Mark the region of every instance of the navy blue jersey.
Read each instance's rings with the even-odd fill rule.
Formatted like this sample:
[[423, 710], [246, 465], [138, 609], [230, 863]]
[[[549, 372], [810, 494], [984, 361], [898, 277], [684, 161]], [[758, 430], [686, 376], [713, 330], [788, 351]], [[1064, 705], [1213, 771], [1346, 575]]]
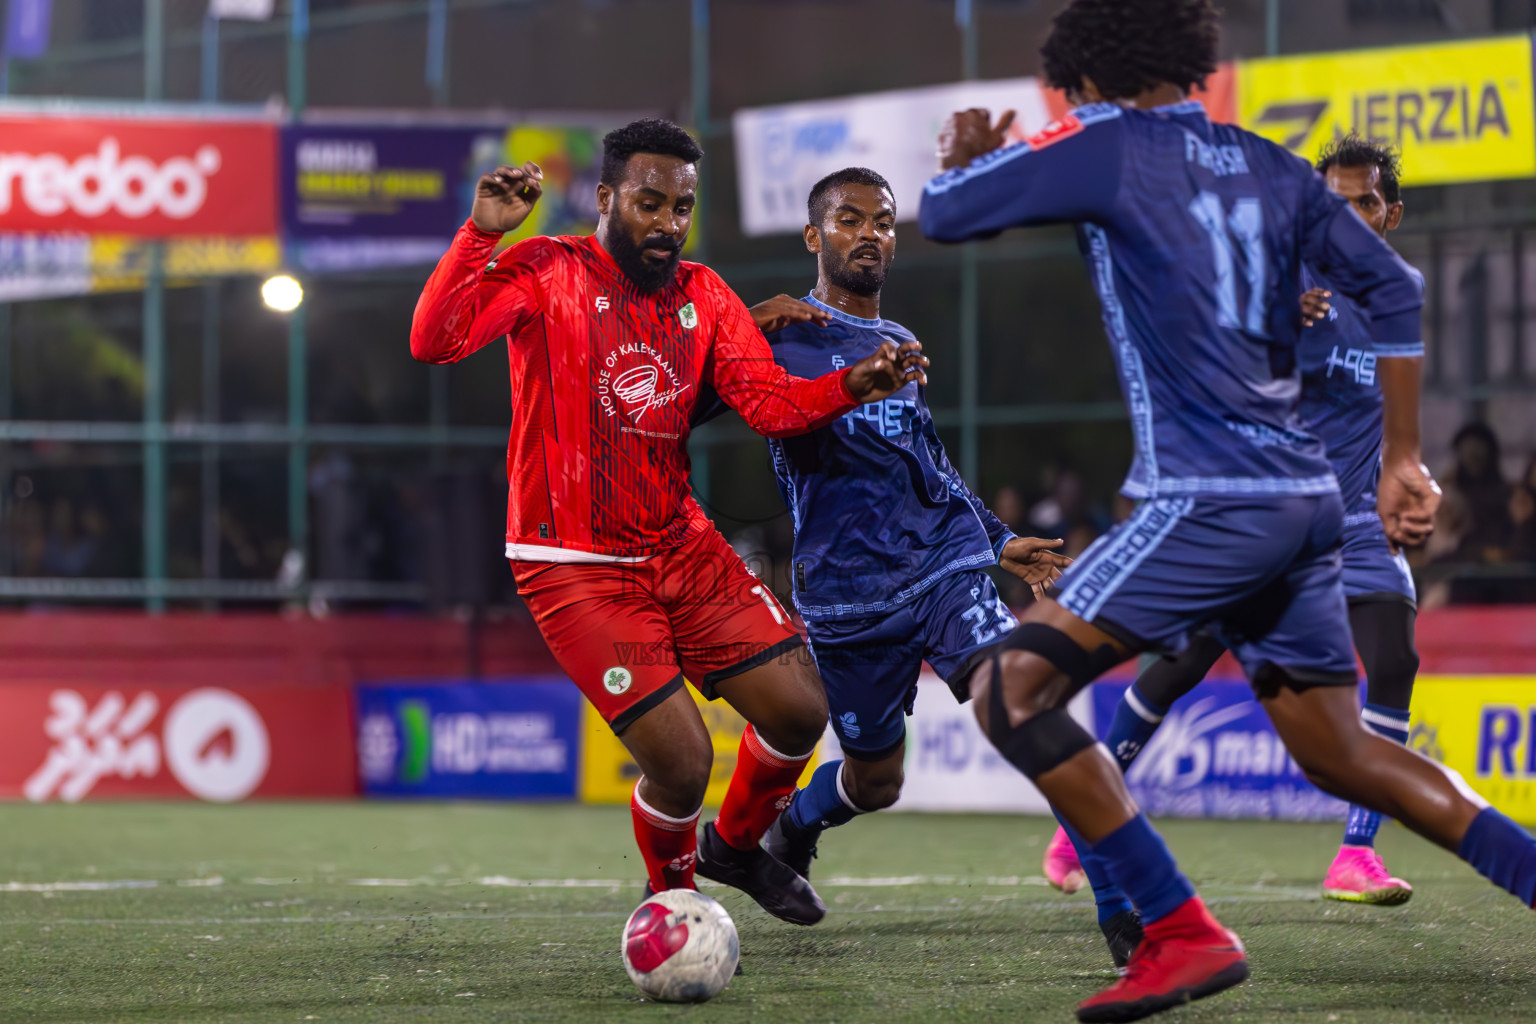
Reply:
[[[1375, 524], [1383, 433], [1381, 389], [1377, 380], [1377, 363], [1380, 358], [1423, 356], [1423, 343], [1380, 344], [1374, 339], [1369, 318], [1349, 300], [1341, 296], [1325, 276], [1311, 267], [1304, 267], [1303, 290], [1319, 287], [1334, 292], [1327, 318], [1304, 330], [1299, 350], [1303, 376], [1301, 417], [1323, 442], [1341, 488], [1347, 523]], [[1413, 272], [1422, 292], [1423, 277]]]
[[1199, 103], [1188, 102], [1144, 112], [1107, 104], [1085, 106], [1023, 144], [990, 153], [927, 183], [919, 219], [924, 234], [946, 242], [986, 237], [1015, 226], [1073, 221], [1099, 295], [1135, 437], [1135, 458], [1122, 492], [1134, 499], [1194, 495], [1303, 495], [1330, 493], [1338, 487], [1322, 445], [1298, 416], [1301, 265], [1304, 258], [1328, 278], [1336, 292], [1355, 300], [1379, 345], [1398, 347], [1418, 344], [1421, 295], [1406, 265], [1335, 196], [1306, 162], [1262, 138], [1232, 126], [1211, 124]]
[[[809, 622], [843, 620], [884, 615], [908, 603], [949, 574], [994, 564], [1011, 533], [968, 488], [947, 458], [936, 433], [922, 387], [911, 382], [886, 400], [862, 405], [830, 425], [803, 435], [768, 440], [775, 474], [794, 521], [793, 595], [800, 614]], [[852, 317], [807, 296], [805, 300], [829, 313], [831, 325], [795, 324], [768, 336], [776, 361], [790, 373], [817, 375], [852, 364], [874, 352], [885, 339], [901, 345], [914, 337], [894, 321]]]

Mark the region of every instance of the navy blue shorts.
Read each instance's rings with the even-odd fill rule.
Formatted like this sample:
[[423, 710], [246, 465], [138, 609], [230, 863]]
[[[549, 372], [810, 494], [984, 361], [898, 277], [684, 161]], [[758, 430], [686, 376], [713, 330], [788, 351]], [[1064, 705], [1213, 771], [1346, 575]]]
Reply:
[[[807, 623], [808, 642], [827, 693], [832, 726], [846, 755], [861, 760], [880, 760], [894, 751], [905, 739], [905, 716], [912, 712], [921, 665], [925, 659], [943, 680], [964, 684], [972, 663], [1017, 626], [1016, 618], [1000, 598], [990, 578], [978, 570], [948, 575], [908, 604], [885, 616], [855, 620]], [[968, 691], [956, 695], [961, 700], [968, 699]]]
[[1135, 649], [1179, 653], [1193, 631], [1209, 624], [1239, 659], [1251, 680], [1266, 662], [1285, 670], [1293, 680], [1314, 685], [1342, 685], [1356, 682], [1356, 663], [1341, 580], [1342, 502], [1336, 493], [1322, 496], [1186, 497], [1149, 500], [1099, 540], [1070, 567], [1058, 585], [1057, 600], [1068, 610]]
[[1400, 599], [1416, 605], [1416, 590], [1406, 557], [1400, 552], [1395, 555], [1391, 552], [1381, 521], [1374, 512], [1351, 515], [1345, 518], [1342, 578], [1346, 599], [1351, 603], [1363, 601]]

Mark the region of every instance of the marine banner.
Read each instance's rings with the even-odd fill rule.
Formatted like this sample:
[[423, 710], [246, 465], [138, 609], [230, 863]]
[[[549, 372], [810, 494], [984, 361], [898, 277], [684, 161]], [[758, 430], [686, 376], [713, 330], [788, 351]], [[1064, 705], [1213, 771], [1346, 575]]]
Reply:
[[1533, 123], [1532, 51], [1529, 35], [1484, 40], [1251, 60], [1239, 64], [1240, 124], [1311, 160], [1334, 137], [1353, 131], [1367, 137], [1385, 139], [1402, 149], [1406, 185], [1427, 185], [1527, 177], [1536, 174], [1536, 127]]

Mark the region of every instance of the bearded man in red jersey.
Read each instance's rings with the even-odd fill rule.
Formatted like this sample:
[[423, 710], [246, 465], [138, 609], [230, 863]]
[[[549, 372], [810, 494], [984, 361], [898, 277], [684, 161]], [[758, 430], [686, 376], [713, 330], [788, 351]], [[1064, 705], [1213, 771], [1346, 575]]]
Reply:
[[[926, 381], [920, 346], [886, 344], [853, 366], [807, 381], [780, 369], [747, 308], [711, 269], [679, 259], [693, 219], [701, 148], [670, 121], [644, 118], [607, 135], [598, 194], [599, 223], [594, 236], [525, 239], [492, 258], [502, 234], [520, 227], [541, 196], [539, 167], [502, 168], [480, 179], [471, 216], [428, 282], [415, 313], [410, 345], [417, 360], [456, 362], [503, 335], [508, 335], [513, 415], [508, 455], [509, 501], [507, 552], [519, 589], [557, 660], [621, 739], [644, 773], [632, 797], [633, 824], [652, 890], [693, 886], [694, 873], [744, 890], [777, 918], [813, 925], [826, 910], [809, 883], [758, 846], [762, 836], [786, 803], [828, 720], [825, 695], [793, 626], [767, 587], [752, 575], [691, 497], [686, 443], [693, 415], [719, 396], [762, 435], [787, 437], [825, 426], [857, 405], [885, 399], [910, 381]], [[749, 722], [719, 817], [695, 833], [714, 758], [708, 729], [684, 687], [685, 676], [709, 699], [723, 698]]]

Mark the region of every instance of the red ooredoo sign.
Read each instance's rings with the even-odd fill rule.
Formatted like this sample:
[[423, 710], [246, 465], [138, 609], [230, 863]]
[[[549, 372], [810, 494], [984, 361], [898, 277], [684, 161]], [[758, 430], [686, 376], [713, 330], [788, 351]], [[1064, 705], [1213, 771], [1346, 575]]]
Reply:
[[272, 123], [187, 119], [26, 116], [0, 116], [0, 232], [80, 232], [148, 237], [272, 235], [277, 232], [277, 128]]
[[109, 798], [180, 797], [230, 803], [252, 797], [352, 796], [357, 792], [355, 744], [348, 687], [277, 685], [240, 687], [94, 686], [0, 683], [0, 797], [38, 802]]

